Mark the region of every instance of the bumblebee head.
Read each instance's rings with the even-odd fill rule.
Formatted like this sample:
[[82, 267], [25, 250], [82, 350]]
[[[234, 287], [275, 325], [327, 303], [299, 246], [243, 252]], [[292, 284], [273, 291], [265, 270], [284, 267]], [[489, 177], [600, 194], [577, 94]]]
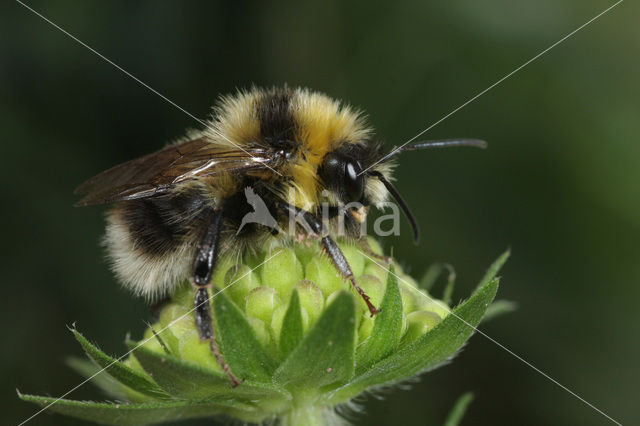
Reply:
[[327, 154], [319, 170], [319, 176], [325, 183], [326, 187], [336, 194], [343, 205], [358, 204], [367, 207], [372, 204], [382, 206], [390, 194], [404, 212], [412, 227], [414, 235], [414, 242], [419, 242], [419, 232], [417, 223], [407, 204], [394, 186], [390, 183], [393, 157], [404, 151], [455, 146], [471, 146], [485, 148], [486, 142], [475, 139], [448, 139], [442, 140], [422, 141], [395, 147], [386, 155], [381, 155], [381, 144], [376, 142], [364, 141], [354, 144], [346, 144]]
[[382, 157], [380, 153], [382, 144], [372, 139], [368, 139], [353, 143], [344, 143], [326, 154], [321, 165], [318, 170], [318, 175], [327, 190], [332, 192], [341, 204], [360, 203], [365, 206], [376, 205], [380, 207], [387, 199], [387, 191], [378, 179], [372, 179], [372, 173], [378, 173], [391, 178], [392, 167], [391, 163], [378, 163]]

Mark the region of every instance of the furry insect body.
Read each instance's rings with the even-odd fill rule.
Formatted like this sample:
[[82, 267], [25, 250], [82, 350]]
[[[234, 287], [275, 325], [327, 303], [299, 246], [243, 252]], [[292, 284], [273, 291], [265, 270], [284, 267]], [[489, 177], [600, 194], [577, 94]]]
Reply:
[[[113, 269], [120, 281], [139, 295], [153, 299], [169, 293], [189, 276], [191, 263], [206, 224], [204, 216], [210, 208], [224, 211], [221, 237], [226, 253], [236, 255], [273, 239], [272, 244], [288, 245], [297, 236], [284, 232], [289, 229], [289, 215], [277, 206], [280, 201], [316, 214], [322, 202], [337, 205], [353, 201], [381, 205], [386, 201], [386, 189], [375, 179], [366, 186], [362, 200], [348, 200], [338, 181], [330, 189], [319, 174], [327, 156], [348, 155], [368, 166], [380, 157], [378, 144], [373, 142], [360, 114], [323, 95], [305, 89], [284, 89], [244, 91], [233, 97], [222, 98], [208, 127], [198, 132], [190, 132], [186, 138], [155, 154], [161, 164], [154, 163], [154, 154], [111, 169], [85, 183], [78, 190], [87, 194], [79, 205], [117, 202], [108, 217], [105, 243]], [[274, 230], [257, 223], [248, 223], [236, 234], [244, 216], [252, 211], [244, 194], [244, 188], [252, 188], [280, 225], [276, 236]], [[357, 226], [347, 226], [349, 237], [356, 237]], [[376, 169], [387, 174], [390, 170], [389, 164], [381, 164]], [[179, 174], [170, 168], [184, 165]], [[204, 150], [204, 156], [192, 158]], [[350, 216], [346, 218], [348, 224], [354, 222]], [[165, 180], [157, 175], [168, 174]]]
[[[221, 99], [206, 129], [188, 132], [187, 137], [157, 152], [114, 167], [88, 180], [76, 190], [84, 196], [77, 205], [116, 203], [107, 218], [105, 244], [115, 275], [135, 293], [152, 299], [169, 294], [189, 277], [195, 289], [195, 315], [200, 337], [211, 342], [212, 351], [235, 385], [240, 383], [232, 374], [217, 350], [208, 302], [207, 288], [218, 258], [222, 255], [237, 255], [267, 244], [286, 245], [301, 237], [316, 238], [341, 275], [350, 282], [368, 305], [372, 315], [378, 312], [357, 284], [350, 267], [331, 234], [337, 223], [346, 223], [346, 238], [357, 241], [360, 237], [358, 224], [364, 220], [370, 205], [382, 207], [390, 194], [399, 200], [399, 194], [390, 184], [391, 158], [401, 151], [436, 146], [426, 142], [404, 146], [383, 156], [371, 130], [366, 126], [360, 113], [322, 94], [302, 89], [275, 88], [267, 90], [254, 89]], [[273, 222], [257, 223], [245, 219], [254, 209], [247, 203], [250, 193], [273, 218]], [[332, 213], [326, 225], [320, 218], [320, 208], [327, 205]], [[457, 144], [473, 145], [478, 141], [461, 139]], [[292, 214], [297, 222], [293, 228], [289, 227]], [[360, 208], [346, 208], [350, 203], [359, 203]], [[405, 203], [401, 202], [402, 209], [412, 218]], [[454, 143], [439, 140], [437, 147]]]

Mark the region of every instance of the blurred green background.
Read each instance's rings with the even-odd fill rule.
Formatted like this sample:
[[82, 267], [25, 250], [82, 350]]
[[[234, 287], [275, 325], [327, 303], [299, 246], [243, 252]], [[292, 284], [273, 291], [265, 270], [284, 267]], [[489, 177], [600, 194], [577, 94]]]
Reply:
[[[499, 297], [518, 301], [519, 311], [481, 326], [483, 331], [623, 424], [640, 420], [640, 314], [640, 198], [637, 190], [640, 179], [640, 41], [638, 4], [628, 0], [425, 134], [424, 138], [464, 136], [484, 138], [491, 143], [487, 151], [456, 149], [403, 155], [397, 174], [398, 186], [419, 219], [423, 237], [419, 246], [412, 246], [406, 222], [401, 236], [385, 242], [417, 277], [434, 261], [453, 263], [458, 273], [457, 300], [467, 296], [489, 263], [508, 246], [514, 253], [504, 270]], [[251, 85], [305, 85], [363, 108], [388, 146], [404, 142], [613, 3], [609, 1], [460, 1], [442, 2], [298, 2], [287, 4], [260, 2], [28, 2], [34, 8], [196, 116], [205, 117], [218, 95]], [[13, 425], [33, 414], [37, 407], [17, 400], [15, 390], [59, 396], [82, 380], [64, 365], [65, 357], [82, 353], [65, 326], [72, 323], [109, 353], [124, 354], [124, 333], [141, 333], [149, 309], [114, 283], [98, 243], [103, 230], [103, 207], [75, 209], [72, 191], [84, 179], [115, 164], [155, 150], [198, 123], [16, 3], [4, 4], [0, 28], [0, 117], [2, 213], [0, 397], [3, 422]], [[358, 425], [441, 424], [456, 398], [467, 390], [477, 394], [463, 425], [521, 424], [590, 425], [609, 424], [602, 416], [479, 334], [451, 364], [425, 376], [408, 390], [394, 390], [364, 401], [365, 415], [355, 417]], [[60, 416], [41, 414], [30, 425], [84, 424]], [[87, 384], [69, 395], [77, 399], [101, 398], [99, 392]]]

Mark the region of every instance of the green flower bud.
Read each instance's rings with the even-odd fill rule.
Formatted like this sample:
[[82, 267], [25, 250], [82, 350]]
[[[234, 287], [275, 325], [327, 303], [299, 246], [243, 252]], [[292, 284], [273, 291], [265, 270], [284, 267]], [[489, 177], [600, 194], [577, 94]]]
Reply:
[[315, 283], [326, 297], [335, 292], [345, 288], [345, 281], [336, 270], [328, 258], [324, 256], [319, 256], [310, 260], [305, 267], [306, 278]]
[[[359, 285], [370, 298], [371, 303], [375, 306], [380, 307], [385, 291], [385, 284], [376, 277], [372, 275], [361, 275], [358, 280]], [[368, 315], [369, 311], [365, 302], [361, 297], [359, 300], [359, 305], [361, 308], [361, 313]]]
[[308, 244], [310, 245], [302, 244], [298, 244], [295, 248], [296, 255], [298, 259], [304, 267], [315, 257], [321, 256], [321, 252], [317, 244]]
[[363, 257], [363, 256], [358, 247], [351, 245], [343, 245], [342, 248], [343, 253], [349, 264], [355, 276], [359, 276], [363, 274], [367, 258]]
[[302, 280], [297, 283], [295, 287], [299, 296], [301, 306], [308, 314], [310, 322], [315, 322], [322, 312], [324, 305], [324, 297], [322, 292], [316, 284], [308, 280]]
[[228, 294], [237, 305], [243, 305], [247, 296], [251, 290], [261, 286], [261, 284], [257, 274], [247, 265], [235, 265], [228, 270], [225, 276], [224, 287], [228, 287]]
[[402, 300], [403, 308], [405, 315], [410, 313], [416, 310], [418, 303], [417, 298], [416, 289], [410, 288], [406, 285], [400, 284], [400, 291]]
[[291, 249], [283, 248], [277, 248], [271, 253], [269, 261], [263, 264], [261, 271], [262, 284], [277, 290], [281, 297], [288, 298], [292, 290], [294, 285], [304, 277], [303, 266], [297, 258], [295, 253]]
[[149, 350], [156, 352], [165, 352], [159, 340], [155, 336], [152, 330], [149, 327], [145, 332], [143, 336], [143, 344], [142, 342], [143, 347]]
[[380, 255], [384, 255], [383, 249], [378, 240], [370, 236], [367, 236], [366, 239], [370, 249], [373, 253]]
[[271, 336], [270, 331], [262, 320], [253, 317], [249, 317], [248, 320], [258, 339], [263, 346], [267, 347], [271, 347], [272, 340]]
[[232, 259], [226, 257], [219, 260], [213, 273], [212, 277], [211, 282], [214, 287], [220, 288], [224, 288], [224, 284], [226, 275], [228, 270], [235, 265]]
[[245, 309], [248, 316], [259, 319], [266, 324], [270, 324], [273, 313], [275, 309], [280, 303], [280, 299], [276, 290], [270, 287], [262, 286], [252, 290], [247, 296], [246, 299]]
[[244, 257], [244, 264], [250, 267], [251, 270], [258, 269], [261, 265], [265, 259], [266, 252], [261, 251], [253, 252], [249, 251], [251, 252], [246, 253]]
[[358, 330], [358, 344], [369, 338], [374, 328], [375, 320], [370, 317], [366, 316], [361, 319]]
[[435, 313], [430, 311], [416, 311], [407, 315], [406, 319], [407, 321], [407, 330], [403, 338], [408, 342], [412, 342], [424, 334], [425, 334], [442, 321], [441, 317]]
[[158, 325], [153, 327], [157, 334], [159, 330], [163, 330], [158, 335], [174, 353], [178, 351], [178, 337], [191, 330], [195, 329], [193, 321], [189, 320], [188, 309], [180, 305], [172, 303], [164, 307], [161, 312]]
[[[50, 407], [68, 414], [109, 424], [148, 424], [188, 418], [225, 414], [242, 422], [259, 423], [277, 418], [289, 426], [303, 424], [322, 425], [336, 415], [332, 408], [348, 402], [369, 390], [396, 383], [438, 366], [455, 354], [468, 338], [486, 310], [497, 290], [495, 275], [500, 267], [494, 265], [473, 296], [454, 310], [425, 292], [393, 262], [389, 265], [362, 253], [357, 245], [339, 244], [352, 269], [357, 282], [380, 312], [372, 318], [364, 302], [318, 247], [300, 243], [291, 247], [259, 250], [240, 259], [221, 259], [212, 279], [211, 307], [218, 351], [230, 369], [244, 383], [234, 388], [212, 352], [211, 341], [201, 341], [195, 326], [193, 312], [195, 291], [188, 282], [172, 296], [172, 301], [162, 308], [158, 321], [146, 330], [141, 341], [127, 343], [133, 350], [127, 359], [120, 362], [103, 353], [76, 332], [76, 336], [87, 353], [122, 385], [114, 392], [129, 399], [128, 410], [110, 412], [102, 405], [82, 404], [81, 408], [63, 399]], [[369, 238], [369, 245], [374, 252], [382, 254], [379, 243]], [[38, 403], [47, 403], [45, 398], [24, 396]], [[461, 318], [466, 325], [460, 328]]]
[[212, 356], [209, 342], [206, 341], [202, 342], [195, 328], [182, 334], [178, 340], [178, 353], [181, 359], [185, 360], [215, 371], [222, 372], [222, 369], [213, 356]]
[[429, 311], [434, 313], [443, 319], [451, 312], [450, 308], [443, 302], [439, 300], [430, 297], [428, 298], [424, 298], [420, 304], [419, 303], [420, 310]]
[[388, 269], [382, 266], [382, 262], [376, 260], [377, 263], [369, 262], [366, 266], [364, 270], [364, 274], [376, 277], [376, 278], [382, 282], [386, 282], [388, 277]]

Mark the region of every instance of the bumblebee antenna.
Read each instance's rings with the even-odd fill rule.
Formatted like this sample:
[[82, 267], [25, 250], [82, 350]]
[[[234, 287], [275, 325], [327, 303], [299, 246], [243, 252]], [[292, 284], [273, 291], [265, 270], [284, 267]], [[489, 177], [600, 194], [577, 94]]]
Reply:
[[485, 141], [477, 139], [443, 139], [439, 140], [431, 140], [414, 142], [409, 144], [403, 145], [399, 147], [395, 147], [378, 162], [381, 163], [385, 162], [392, 158], [392, 157], [405, 151], [410, 151], [424, 149], [443, 148], [447, 147], [464, 146], [481, 148], [483, 149], [487, 147], [487, 143]]
[[398, 204], [407, 218], [413, 230], [413, 240], [416, 245], [419, 241], [419, 229], [416, 221], [407, 204], [397, 190], [380, 172], [374, 171], [369, 171], [368, 174], [377, 177], [383, 184]]

